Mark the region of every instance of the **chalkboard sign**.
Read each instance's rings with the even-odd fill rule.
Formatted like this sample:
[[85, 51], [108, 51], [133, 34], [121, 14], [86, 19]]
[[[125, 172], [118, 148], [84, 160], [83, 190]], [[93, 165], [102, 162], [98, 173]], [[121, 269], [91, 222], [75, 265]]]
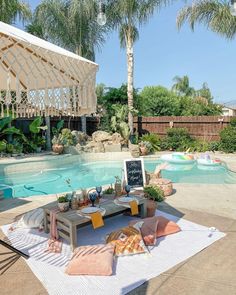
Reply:
[[143, 159], [127, 159], [129, 160], [124, 160], [124, 167], [125, 177], [126, 183], [132, 187], [142, 187], [144, 186], [146, 181], [145, 177], [145, 173]]

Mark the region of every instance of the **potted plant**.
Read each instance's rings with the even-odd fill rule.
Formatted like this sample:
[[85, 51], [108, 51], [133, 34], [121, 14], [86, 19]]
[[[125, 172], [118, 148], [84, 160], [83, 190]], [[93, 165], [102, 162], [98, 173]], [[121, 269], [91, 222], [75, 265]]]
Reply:
[[52, 140], [52, 148], [53, 152], [60, 154], [62, 153], [64, 148], [63, 139], [61, 134], [57, 134], [59, 135], [54, 135], [53, 139]]
[[146, 155], [150, 152], [152, 147], [150, 143], [151, 142], [146, 141], [142, 141], [139, 143], [139, 147], [140, 153], [142, 156]]
[[64, 194], [66, 195], [63, 195], [59, 197], [58, 198], [58, 207], [61, 212], [65, 212], [69, 210], [69, 198], [68, 194]]
[[103, 197], [115, 197], [115, 189], [111, 186], [113, 185], [110, 186], [106, 189], [102, 192], [104, 193], [102, 193]]
[[157, 186], [151, 185], [149, 185], [144, 187], [144, 194], [147, 199], [148, 199], [147, 206], [147, 217], [150, 217], [155, 216], [155, 212], [157, 208], [157, 202], [160, 202], [164, 200], [164, 192]]
[[64, 120], [60, 120], [55, 127], [52, 128], [53, 137], [52, 142], [52, 148], [53, 152], [60, 154], [63, 152], [64, 147], [63, 138], [60, 132], [63, 127], [64, 123]]

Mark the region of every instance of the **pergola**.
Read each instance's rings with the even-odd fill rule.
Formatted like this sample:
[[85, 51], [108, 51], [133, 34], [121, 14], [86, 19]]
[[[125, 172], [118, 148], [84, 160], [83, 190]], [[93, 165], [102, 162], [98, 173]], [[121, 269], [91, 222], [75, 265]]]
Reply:
[[11, 116], [16, 117], [51, 116], [65, 115], [78, 116], [89, 114], [96, 112], [97, 99], [95, 92], [95, 87], [96, 73], [98, 69], [97, 64], [53, 44], [0, 21], [0, 117]]

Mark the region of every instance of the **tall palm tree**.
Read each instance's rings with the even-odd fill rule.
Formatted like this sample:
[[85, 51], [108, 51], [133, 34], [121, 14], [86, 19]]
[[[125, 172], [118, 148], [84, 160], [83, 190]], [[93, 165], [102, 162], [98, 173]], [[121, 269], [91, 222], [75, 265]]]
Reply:
[[195, 2], [191, 5], [185, 6], [179, 13], [177, 17], [177, 25], [179, 29], [186, 20], [194, 31], [195, 23], [199, 23], [204, 25], [208, 28], [217, 33], [231, 40], [236, 34], [236, 17], [232, 16], [230, 12], [230, 1], [222, 0], [202, 0]]
[[34, 14], [34, 18], [32, 23], [28, 30], [39, 36], [42, 34], [55, 43], [91, 60], [95, 60], [95, 47], [100, 48], [104, 42], [107, 29], [98, 25], [96, 21], [97, 11], [97, 0], [43, 0], [37, 7]]
[[29, 6], [26, 2], [18, 0], [0, 0], [0, 21], [2, 21], [6, 23], [11, 24], [16, 21], [16, 20], [18, 16], [21, 21], [24, 21], [30, 18], [31, 16], [31, 11]]
[[179, 95], [189, 96], [193, 96], [195, 92], [194, 88], [190, 87], [188, 75], [187, 77], [186, 75], [182, 77], [176, 76], [175, 76], [173, 80], [175, 83], [174, 85], [173, 83], [172, 90], [174, 91]]
[[119, 33], [121, 47], [126, 48], [127, 59], [128, 77], [127, 90], [129, 111], [128, 120], [130, 132], [131, 136], [133, 133], [133, 118], [132, 111], [133, 107], [134, 77], [134, 55], [133, 51], [134, 43], [139, 39], [139, 34], [138, 27], [147, 23], [150, 17], [154, 14], [155, 10], [167, 5], [169, 1], [167, 0], [109, 0], [107, 7], [107, 13], [108, 19], [112, 24], [113, 28], [117, 29]]

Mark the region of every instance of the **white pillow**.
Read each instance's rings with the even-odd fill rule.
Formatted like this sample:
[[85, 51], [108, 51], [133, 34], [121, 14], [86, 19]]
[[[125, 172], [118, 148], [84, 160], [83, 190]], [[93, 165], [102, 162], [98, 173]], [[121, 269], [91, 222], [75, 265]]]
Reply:
[[18, 226], [25, 228], [41, 228], [43, 227], [44, 215], [44, 211], [42, 208], [38, 208], [24, 214], [21, 218], [18, 223]]

